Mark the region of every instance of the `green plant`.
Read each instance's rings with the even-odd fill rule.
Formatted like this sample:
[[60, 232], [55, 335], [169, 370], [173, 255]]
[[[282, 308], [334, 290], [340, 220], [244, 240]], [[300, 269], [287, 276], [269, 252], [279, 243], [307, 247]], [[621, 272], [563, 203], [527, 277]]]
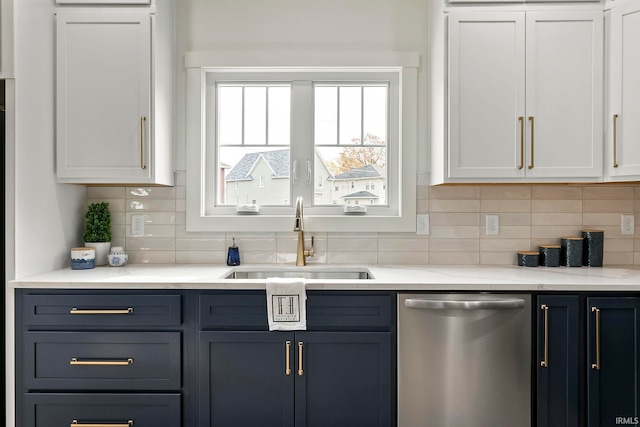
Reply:
[[110, 242], [112, 237], [111, 230], [111, 220], [109, 208], [109, 203], [105, 202], [97, 202], [89, 205], [85, 216], [86, 220], [86, 227], [83, 236], [84, 242]]

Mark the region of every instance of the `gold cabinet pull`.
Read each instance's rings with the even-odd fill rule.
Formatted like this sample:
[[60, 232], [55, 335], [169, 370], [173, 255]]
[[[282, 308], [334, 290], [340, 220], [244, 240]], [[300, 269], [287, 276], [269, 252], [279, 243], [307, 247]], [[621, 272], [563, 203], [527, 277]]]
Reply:
[[592, 306], [591, 311], [595, 313], [595, 330], [596, 338], [595, 336], [596, 342], [596, 362], [592, 364], [592, 369], [600, 370], [601, 363], [600, 356], [600, 348], [601, 344], [600, 339], [600, 309]]
[[617, 120], [619, 116], [618, 114], [614, 114], [613, 117], [613, 166], [614, 168], [618, 168], [617, 157]]
[[531, 128], [531, 156], [530, 163], [528, 167], [529, 169], [533, 169], [534, 167], [534, 118], [533, 116], [529, 116], [528, 120], [529, 120]]
[[288, 377], [291, 374], [290, 361], [291, 341], [287, 340], [285, 344], [286, 346], [286, 360], [285, 373]]
[[520, 162], [518, 168], [519, 169], [523, 169], [524, 167], [524, 149], [525, 151], [524, 134], [525, 131], [524, 126], [524, 117], [519, 115], [518, 120], [520, 124]]
[[87, 315], [101, 315], [105, 314], [109, 315], [132, 314], [134, 310], [131, 306], [125, 309], [79, 309], [76, 307], [70, 308], [70, 314]]
[[303, 369], [303, 342], [298, 342], [298, 376], [302, 376], [304, 372]]
[[128, 420], [127, 423], [79, 423], [77, 419], [76, 421], [75, 418], [70, 425], [70, 427], [132, 427], [134, 424], [133, 420]]
[[548, 331], [549, 323], [548, 321], [549, 307], [543, 304], [541, 308], [544, 312], [544, 352], [543, 359], [541, 362], [541, 367], [549, 368], [548, 359], [549, 337]]
[[146, 169], [146, 166], [144, 160], [144, 131], [146, 119], [145, 115], [140, 118], [140, 165], [142, 170]]
[[129, 358], [120, 360], [80, 360], [74, 357], [70, 360], [69, 364], [72, 365], [97, 366], [127, 366], [133, 364], [133, 358]]

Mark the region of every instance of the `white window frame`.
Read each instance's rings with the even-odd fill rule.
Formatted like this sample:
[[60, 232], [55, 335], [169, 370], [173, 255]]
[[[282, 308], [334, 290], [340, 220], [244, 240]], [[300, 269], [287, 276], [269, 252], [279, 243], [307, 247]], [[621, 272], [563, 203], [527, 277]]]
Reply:
[[[418, 53], [383, 52], [377, 53], [321, 53], [310, 55], [298, 52], [277, 54], [265, 52], [242, 53], [238, 52], [210, 53], [191, 52], [186, 54], [187, 82], [187, 164], [186, 211], [187, 231], [283, 231], [291, 229], [294, 214], [292, 206], [261, 208], [258, 215], [243, 215], [235, 213], [235, 208], [212, 209], [204, 191], [213, 188], [216, 177], [215, 168], [207, 172], [207, 154], [212, 149], [210, 137], [212, 124], [207, 122], [207, 109], [211, 107], [210, 80], [211, 73], [278, 72], [315, 72], [324, 71], [350, 73], [392, 72], [397, 74], [398, 88], [398, 105], [390, 110], [396, 117], [397, 157], [389, 165], [387, 209], [378, 210], [370, 206], [367, 214], [354, 216], [342, 213], [342, 205], [313, 207], [313, 183], [308, 184], [310, 197], [305, 198], [305, 229], [309, 231], [373, 231], [416, 232], [417, 108], [417, 70], [419, 59]], [[308, 120], [311, 127], [312, 117], [302, 118], [293, 116], [291, 120]], [[294, 198], [298, 192], [294, 183]], [[209, 200], [216, 197], [209, 194]]]

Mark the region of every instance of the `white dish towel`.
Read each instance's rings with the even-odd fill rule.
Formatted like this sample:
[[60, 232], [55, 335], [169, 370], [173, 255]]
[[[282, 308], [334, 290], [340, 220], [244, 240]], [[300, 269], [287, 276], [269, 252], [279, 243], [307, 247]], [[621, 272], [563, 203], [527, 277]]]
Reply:
[[294, 278], [268, 278], [266, 282], [266, 289], [267, 309], [269, 325], [269, 330], [306, 330], [306, 296], [305, 283], [304, 279]]

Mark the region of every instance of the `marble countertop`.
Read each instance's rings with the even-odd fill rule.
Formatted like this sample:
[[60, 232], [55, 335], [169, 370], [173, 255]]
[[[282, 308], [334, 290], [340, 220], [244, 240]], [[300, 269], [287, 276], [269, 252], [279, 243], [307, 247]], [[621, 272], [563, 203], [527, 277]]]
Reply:
[[222, 265], [193, 265], [189, 264], [155, 265], [132, 264], [122, 267], [99, 267], [88, 270], [72, 270], [68, 268], [11, 281], [8, 285], [13, 288], [119, 289], [264, 289], [266, 279], [231, 279], [227, 278], [234, 270], [247, 271], [276, 270], [272, 276], [278, 276], [278, 270], [313, 271], [341, 271], [368, 270], [373, 279], [307, 279], [307, 289], [332, 290], [480, 291], [640, 291], [640, 270], [618, 268], [560, 267], [552, 268], [542, 267], [532, 268], [513, 266], [419, 266], [379, 265], [313, 265], [298, 267], [290, 264], [244, 265], [233, 267]]

